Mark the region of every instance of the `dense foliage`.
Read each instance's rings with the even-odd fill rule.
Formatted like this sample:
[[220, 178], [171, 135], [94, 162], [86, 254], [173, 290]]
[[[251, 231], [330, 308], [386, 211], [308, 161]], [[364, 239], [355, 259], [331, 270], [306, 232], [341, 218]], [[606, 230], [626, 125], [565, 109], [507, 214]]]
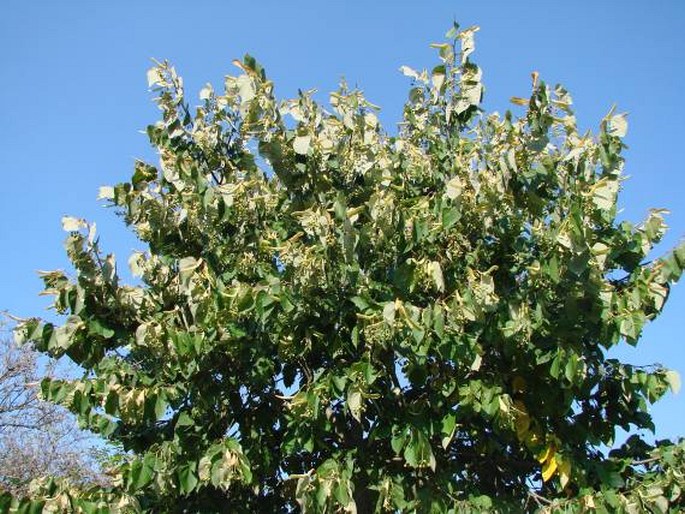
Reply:
[[126, 449], [110, 489], [79, 490], [57, 481], [36, 484], [35, 508], [44, 503], [85, 511], [208, 512], [434, 512], [533, 511], [663, 512], [683, 506], [684, 446], [665, 442], [654, 449], [636, 436], [607, 457], [617, 429], [654, 429], [646, 407], [678, 384], [678, 375], [661, 367], [637, 367], [606, 357], [612, 345], [637, 343], [644, 325], [658, 315], [685, 265], [685, 245], [651, 263], [644, 260], [666, 230], [661, 211], [654, 209], [640, 225], [617, 221], [616, 201], [621, 181], [626, 116], [612, 112], [602, 121], [597, 136], [578, 133], [570, 96], [562, 87], [550, 88], [534, 74], [531, 98], [511, 100], [524, 107], [522, 116], [481, 113], [481, 71], [472, 61], [475, 27], [460, 32], [456, 25], [436, 48], [441, 60], [430, 72], [401, 68], [412, 84], [397, 136], [382, 131], [375, 106], [344, 84], [330, 96], [330, 111], [317, 103], [311, 91], [279, 103], [263, 68], [250, 57], [236, 63], [242, 74], [227, 77], [223, 94], [208, 86], [200, 92], [201, 106], [190, 108], [175, 68], [163, 62], [148, 73], [163, 118], [146, 131], [160, 156], [159, 165], [137, 162], [130, 181], [100, 191], [147, 247], [127, 261], [140, 285], [121, 284], [114, 256], [102, 253], [94, 227], [77, 218], [65, 218], [66, 250], [77, 272], [74, 278], [59, 270], [42, 275], [57, 311], [67, 317], [61, 327], [32, 318], [17, 328], [19, 336], [53, 355], [66, 354], [86, 371], [78, 381], [44, 380], [43, 397], [67, 406], [88, 427]]

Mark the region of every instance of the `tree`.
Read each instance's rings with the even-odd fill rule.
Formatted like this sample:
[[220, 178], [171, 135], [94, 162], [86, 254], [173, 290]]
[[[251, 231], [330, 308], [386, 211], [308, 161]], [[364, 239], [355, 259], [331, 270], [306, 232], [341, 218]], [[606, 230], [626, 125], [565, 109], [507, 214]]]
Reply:
[[112, 487], [76, 491], [51, 483], [50, 500], [89, 512], [102, 508], [154, 512], [464, 512], [542, 510], [635, 512], [645, 507], [659, 512], [683, 507], [684, 445], [665, 443], [652, 447], [636, 436], [608, 456], [602, 449], [614, 443], [615, 429], [654, 429], [647, 406], [678, 385], [678, 375], [659, 366], [637, 367], [607, 357], [607, 350], [620, 343], [637, 344], [643, 326], [658, 315], [685, 266], [685, 245], [651, 262], [644, 261], [665, 230], [663, 211], [655, 210], [639, 225], [616, 220], [616, 201], [621, 181], [626, 116], [610, 111], [595, 136], [579, 134], [567, 90], [549, 87], [534, 74], [530, 99], [512, 99], [526, 110], [521, 116], [482, 113], [481, 71], [472, 61], [475, 27], [460, 32], [455, 24], [437, 50], [441, 61], [430, 72], [401, 68], [412, 82], [398, 135], [382, 131], [375, 106], [344, 84], [330, 96], [330, 112], [315, 102], [310, 91], [279, 103], [263, 68], [250, 56], [235, 62], [242, 74], [227, 77], [223, 94], [208, 86], [200, 92], [201, 105], [192, 111], [174, 67], [162, 62], [147, 74], [163, 117], [146, 132], [160, 155], [159, 166], [137, 161], [131, 181], [99, 191], [147, 247], [127, 261], [140, 285], [122, 284], [114, 257], [103, 253], [94, 227], [77, 218], [63, 218], [67, 252], [77, 272], [72, 279], [60, 270], [42, 275], [65, 322], [59, 326], [31, 318], [17, 328], [18, 336], [54, 356], [67, 355], [87, 371], [79, 380], [43, 380], [42, 395], [74, 411], [84, 425], [127, 450]]
[[105, 478], [99, 471], [94, 458], [89, 458], [88, 450], [92, 448], [93, 439], [79, 429], [73, 417], [63, 407], [40, 400], [36, 393], [36, 387], [44, 376], [55, 377], [55, 362], [49, 362], [44, 366], [38, 366], [38, 354], [28, 346], [18, 347], [6, 338], [0, 338], [0, 489], [18, 496], [28, 495], [30, 482], [46, 475], [69, 478], [77, 483], [107, 484]]

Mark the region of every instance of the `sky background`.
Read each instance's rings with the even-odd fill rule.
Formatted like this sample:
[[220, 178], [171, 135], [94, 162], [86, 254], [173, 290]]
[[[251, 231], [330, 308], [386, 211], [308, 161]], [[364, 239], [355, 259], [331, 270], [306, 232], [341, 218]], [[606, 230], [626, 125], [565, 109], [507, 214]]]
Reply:
[[[548, 84], [563, 83], [573, 96], [580, 128], [594, 130], [613, 104], [629, 114], [626, 182], [620, 197], [621, 217], [638, 223], [652, 206], [670, 209], [669, 232], [655, 254], [663, 253], [685, 237], [685, 184], [682, 155], [685, 148], [685, 127], [682, 111], [685, 70], [685, 4], [682, 0], [640, 1], [411, 1], [194, 1], [71, 1], [1, 0], [0, 17], [0, 308], [19, 316], [53, 316], [45, 310], [50, 299], [37, 296], [42, 287], [35, 270], [69, 268], [61, 245], [65, 237], [59, 220], [66, 214], [97, 222], [103, 248], [115, 253], [124, 264], [132, 250], [143, 248], [125, 229], [117, 217], [96, 200], [98, 188], [129, 179], [135, 158], [156, 160], [141, 130], [159, 118], [145, 80], [151, 57], [171, 60], [185, 80], [187, 97], [196, 104], [198, 91], [208, 81], [221, 88], [223, 75], [239, 73], [230, 63], [249, 51], [264, 65], [281, 98], [296, 96], [297, 89], [317, 88], [323, 101], [342, 77], [363, 89], [368, 99], [382, 107], [381, 119], [390, 133], [395, 130], [410, 83], [398, 70], [403, 63], [417, 69], [433, 66], [437, 58], [428, 43], [440, 41], [454, 18], [463, 26], [480, 25], [474, 59], [483, 69], [486, 90], [484, 107], [489, 111], [514, 108], [507, 99], [530, 94], [530, 73], [537, 70]], [[685, 313], [685, 285], [675, 286], [662, 316], [645, 331], [639, 348], [622, 347], [612, 354], [635, 364], [663, 363], [685, 375], [682, 320]], [[685, 392], [669, 395], [652, 409], [659, 438], [685, 436]]]

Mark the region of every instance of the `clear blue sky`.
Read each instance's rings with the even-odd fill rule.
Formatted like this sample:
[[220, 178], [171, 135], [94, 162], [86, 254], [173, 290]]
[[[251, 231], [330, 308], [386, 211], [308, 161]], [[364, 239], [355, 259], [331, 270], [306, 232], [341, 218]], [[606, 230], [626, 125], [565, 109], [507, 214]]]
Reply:
[[[124, 230], [116, 217], [96, 201], [98, 187], [129, 178], [134, 158], [155, 158], [140, 130], [157, 119], [157, 110], [150, 100], [145, 75], [151, 57], [172, 60], [186, 80], [187, 92], [192, 99], [206, 81], [220, 86], [223, 75], [237, 71], [229, 63], [247, 51], [263, 62], [281, 97], [293, 96], [298, 89], [316, 88], [323, 93], [333, 90], [341, 76], [362, 88], [371, 101], [383, 107], [382, 119], [391, 131], [398, 120], [409, 82], [397, 70], [403, 63], [419, 69], [434, 64], [434, 54], [427, 44], [441, 39], [454, 17], [464, 26], [479, 24], [475, 60], [484, 68], [487, 110], [509, 109], [508, 97], [528, 95], [531, 71], [537, 70], [548, 83], [563, 83], [573, 94], [580, 126], [594, 129], [613, 103], [630, 114], [626, 173], [631, 176], [620, 198], [624, 218], [639, 222], [651, 207], [668, 207], [671, 230], [658, 251], [674, 246], [685, 234], [685, 183], [682, 154], [685, 149], [682, 97], [685, 80], [685, 4], [682, 0], [642, 1], [403, 1], [195, 1], [70, 1], [4, 0], [0, 5], [0, 194], [0, 308], [21, 316], [44, 314], [48, 299], [36, 296], [42, 287], [34, 271], [69, 267], [62, 250], [61, 215], [70, 214], [97, 222], [103, 245], [125, 263], [130, 251], [141, 246]], [[664, 314], [646, 330], [639, 349], [620, 349], [616, 354], [636, 364], [661, 362], [685, 374], [682, 320], [685, 313], [685, 285], [675, 286]], [[659, 438], [685, 435], [685, 392], [669, 396], [653, 408]]]

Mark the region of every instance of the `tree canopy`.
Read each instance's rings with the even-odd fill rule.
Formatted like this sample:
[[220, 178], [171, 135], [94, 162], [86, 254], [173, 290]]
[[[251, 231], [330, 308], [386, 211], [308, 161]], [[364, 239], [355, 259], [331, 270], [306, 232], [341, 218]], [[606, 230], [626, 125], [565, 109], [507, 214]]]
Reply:
[[124, 447], [110, 488], [85, 489], [51, 479], [35, 485], [33, 498], [2, 498], [6, 505], [43, 506], [86, 512], [514, 512], [529, 511], [666, 512], [683, 506], [684, 445], [664, 442], [653, 447], [636, 435], [609, 454], [618, 427], [628, 430], [654, 429], [647, 407], [679, 384], [678, 374], [660, 366], [638, 367], [608, 357], [607, 351], [617, 344], [637, 344], [643, 327], [658, 315], [685, 266], [685, 244], [661, 258], [645, 261], [666, 230], [662, 210], [653, 210], [640, 225], [617, 219], [617, 196], [621, 186], [626, 115], [611, 111], [601, 122], [597, 135], [579, 133], [569, 93], [562, 86], [550, 87], [535, 74], [529, 99], [511, 98], [519, 113], [483, 113], [481, 70], [471, 59], [476, 28], [461, 30], [455, 25], [435, 48], [440, 62], [428, 72], [401, 67], [412, 83], [397, 134], [382, 130], [375, 106], [343, 83], [323, 107], [309, 90], [290, 100], [278, 101], [264, 69], [250, 55], [235, 63], [241, 74], [226, 77], [223, 93], [206, 85], [195, 108], [187, 101], [180, 75], [165, 61], [147, 73], [162, 119], [146, 129], [160, 163], [136, 162], [131, 180], [99, 191], [146, 246], [127, 260], [138, 283], [123, 284], [114, 257], [103, 252], [94, 226], [79, 218], [65, 217], [66, 251], [77, 273], [44, 272], [45, 292], [54, 295], [54, 309], [66, 317], [61, 325], [30, 318], [17, 327], [18, 337], [55, 356], [66, 355], [85, 370], [81, 379], [42, 381], [42, 396], [70, 408], [87, 428]]

